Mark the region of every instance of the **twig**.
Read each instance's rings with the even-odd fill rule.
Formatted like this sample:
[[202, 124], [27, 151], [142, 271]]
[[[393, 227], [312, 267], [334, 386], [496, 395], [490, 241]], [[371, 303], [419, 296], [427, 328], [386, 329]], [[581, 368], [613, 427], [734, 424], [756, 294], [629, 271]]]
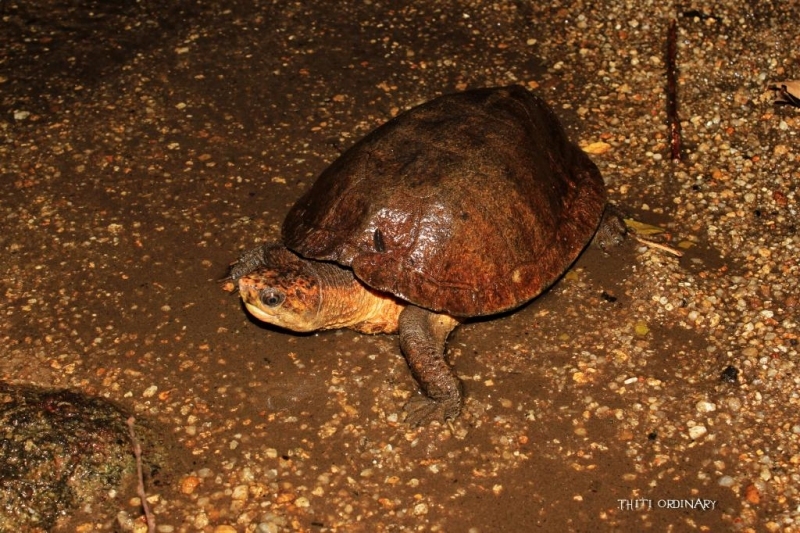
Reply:
[[653, 241], [642, 237], [632, 232], [628, 234], [634, 238], [634, 239], [643, 244], [650, 247], [656, 248], [681, 258], [684, 255], [682, 251], [676, 249]]
[[681, 161], [681, 127], [678, 114], [677, 95], [677, 69], [676, 65], [677, 47], [677, 21], [674, 19], [670, 22], [667, 39], [666, 69], [667, 79], [667, 113], [668, 129], [670, 137], [671, 153], [671, 159], [674, 161]]
[[135, 418], [132, 416], [127, 419], [127, 424], [129, 428], [129, 432], [133, 447], [134, 454], [136, 462], [138, 482], [137, 489], [137, 493], [140, 499], [145, 516], [148, 528], [148, 533], [156, 533], [156, 527], [155, 518], [148, 504], [144, 484], [142, 460], [142, 450], [134, 431]]

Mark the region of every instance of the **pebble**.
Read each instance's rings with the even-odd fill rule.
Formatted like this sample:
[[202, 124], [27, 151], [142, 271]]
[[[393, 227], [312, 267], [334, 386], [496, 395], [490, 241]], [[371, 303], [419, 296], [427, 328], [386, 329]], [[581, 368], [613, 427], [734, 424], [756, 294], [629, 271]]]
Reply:
[[294, 504], [299, 508], [308, 508], [310, 505], [310, 501], [305, 497], [302, 496], [295, 499]]
[[739, 398], [733, 397], [729, 397], [731, 398], [726, 399], [726, 404], [729, 410], [733, 412], [739, 411], [742, 407], [742, 402]]
[[413, 510], [413, 514], [418, 516], [425, 515], [428, 513], [429, 509], [428, 510], [428, 505], [425, 503], [419, 503], [414, 506]]
[[716, 411], [717, 407], [714, 403], [704, 400], [700, 400], [702, 401], [697, 402], [696, 407], [697, 411], [701, 413], [708, 413]]
[[691, 439], [696, 440], [702, 437], [707, 434], [707, 428], [703, 425], [696, 425], [689, 428], [688, 432]]
[[758, 489], [755, 484], [749, 484], [745, 489], [745, 499], [750, 503], [754, 505], [758, 505], [760, 503], [761, 497], [760, 491]]
[[192, 494], [197, 486], [198, 486], [202, 483], [202, 479], [196, 476], [190, 476], [185, 477], [181, 480], [180, 487], [181, 492], [185, 494]]

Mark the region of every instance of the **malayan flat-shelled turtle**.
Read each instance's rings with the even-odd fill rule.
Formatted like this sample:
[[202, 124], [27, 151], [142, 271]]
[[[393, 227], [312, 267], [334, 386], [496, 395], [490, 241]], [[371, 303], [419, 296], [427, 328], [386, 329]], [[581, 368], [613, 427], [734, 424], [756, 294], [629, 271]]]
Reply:
[[[230, 271], [248, 311], [257, 319], [299, 332], [347, 327], [366, 333], [399, 333], [401, 349], [423, 393], [407, 405], [408, 420], [414, 423], [457, 416], [462, 406], [462, 385], [444, 358], [446, 341], [453, 328], [465, 319], [509, 311], [533, 299], [560, 277], [594, 237], [604, 218], [606, 195], [602, 176], [588, 156], [567, 138], [555, 114], [542, 99], [520, 86], [474, 90], [443, 96], [408, 110], [367, 135], [330, 165], [290, 210], [282, 226], [282, 243], [264, 245], [243, 254]], [[623, 228], [615, 214], [609, 226]]]

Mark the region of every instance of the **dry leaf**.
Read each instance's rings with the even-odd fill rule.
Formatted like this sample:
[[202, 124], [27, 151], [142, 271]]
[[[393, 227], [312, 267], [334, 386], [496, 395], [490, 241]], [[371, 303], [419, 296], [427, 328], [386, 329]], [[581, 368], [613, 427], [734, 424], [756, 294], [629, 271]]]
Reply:
[[782, 103], [800, 107], [800, 80], [792, 80], [778, 83], [769, 87], [770, 90], [776, 91], [775, 99], [774, 103]]
[[583, 151], [589, 154], [596, 155], [603, 154], [607, 152], [611, 149], [611, 145], [602, 141], [598, 141], [587, 145], [582, 147]]
[[625, 225], [636, 233], [640, 235], [651, 236], [666, 232], [664, 228], [643, 223], [633, 219], [624, 219]]

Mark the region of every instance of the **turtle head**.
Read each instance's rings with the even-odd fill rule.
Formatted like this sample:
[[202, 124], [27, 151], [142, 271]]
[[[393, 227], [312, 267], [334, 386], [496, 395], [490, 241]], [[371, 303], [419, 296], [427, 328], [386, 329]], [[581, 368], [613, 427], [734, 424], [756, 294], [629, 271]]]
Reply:
[[249, 313], [259, 320], [287, 329], [300, 332], [313, 331], [325, 326], [320, 315], [322, 299], [322, 286], [316, 268], [317, 263], [300, 257], [281, 245], [267, 245], [258, 250], [258, 265], [248, 273], [237, 276], [239, 293]]

